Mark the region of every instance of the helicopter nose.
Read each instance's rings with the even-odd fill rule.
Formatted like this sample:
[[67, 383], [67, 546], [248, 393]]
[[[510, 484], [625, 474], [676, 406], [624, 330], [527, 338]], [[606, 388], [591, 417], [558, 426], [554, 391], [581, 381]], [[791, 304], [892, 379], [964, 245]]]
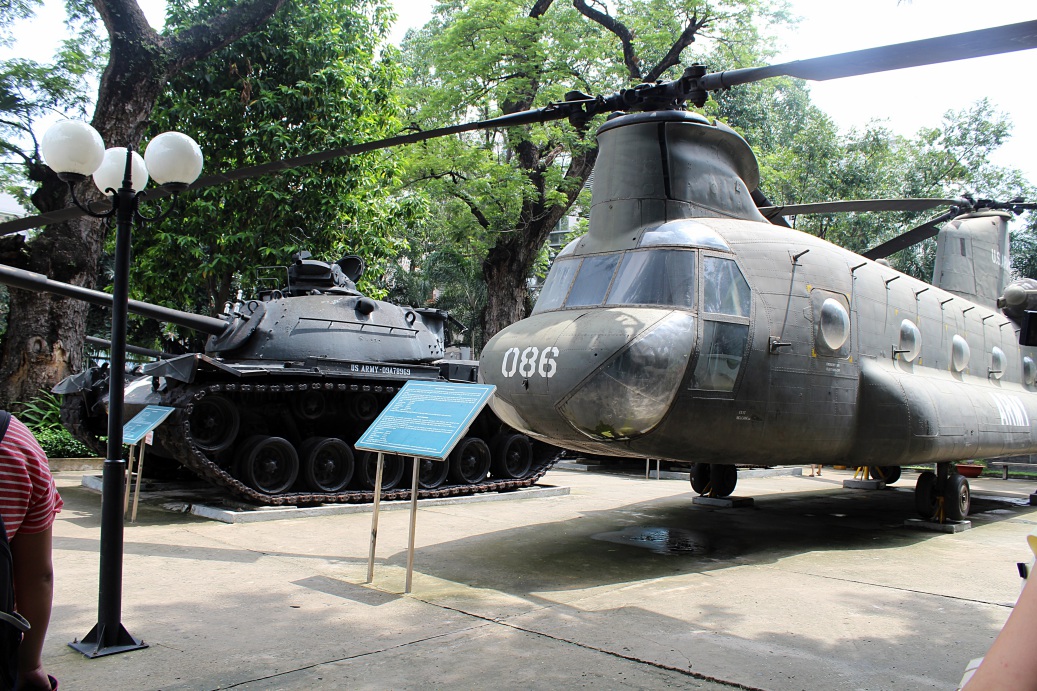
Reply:
[[601, 308], [575, 314], [571, 311], [539, 314], [503, 330], [484, 348], [481, 372], [485, 381], [498, 387], [491, 406], [506, 423], [534, 435], [572, 441], [631, 439], [644, 434], [656, 426], [668, 410], [684, 376], [696, 335], [694, 315], [681, 311], [647, 308], [615, 310]]

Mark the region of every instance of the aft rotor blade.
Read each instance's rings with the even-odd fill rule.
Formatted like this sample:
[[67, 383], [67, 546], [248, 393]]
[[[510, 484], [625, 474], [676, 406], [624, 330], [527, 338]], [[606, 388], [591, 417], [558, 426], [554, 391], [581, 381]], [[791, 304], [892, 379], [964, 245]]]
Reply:
[[762, 207], [758, 210], [767, 218], [771, 219], [776, 216], [789, 216], [809, 214], [862, 212], [893, 211], [922, 211], [941, 206], [959, 204], [959, 200], [927, 198], [903, 199], [846, 200], [827, 202], [808, 203], [791, 205]]
[[762, 67], [740, 69], [705, 75], [700, 81], [701, 87], [710, 91], [752, 82], [775, 76], [788, 76], [816, 81], [849, 77], [1030, 49], [1037, 47], [1037, 20], [927, 39]]
[[874, 260], [887, 257], [897, 252], [912, 246], [937, 235], [939, 225], [955, 217], [961, 211], [949, 211], [886, 242], [861, 254], [866, 258]]

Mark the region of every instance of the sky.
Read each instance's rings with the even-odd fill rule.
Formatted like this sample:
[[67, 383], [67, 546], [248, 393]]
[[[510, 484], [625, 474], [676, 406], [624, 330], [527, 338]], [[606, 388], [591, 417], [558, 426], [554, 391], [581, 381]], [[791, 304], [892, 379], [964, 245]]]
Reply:
[[[1037, 185], [1037, 91], [1033, 87], [1033, 75], [1037, 74], [1037, 49], [858, 77], [811, 83], [813, 103], [828, 113], [843, 130], [864, 125], [871, 120], [881, 120], [895, 132], [911, 137], [922, 126], [938, 126], [947, 110], [961, 110], [986, 96], [999, 111], [1007, 112], [1014, 124], [1012, 139], [993, 156], [996, 163], [1021, 169]], [[1037, 5], [1031, 0], [986, 0], [982, 4], [966, 0], [791, 0], [792, 12], [804, 19], [787, 40], [787, 47], [774, 62], [779, 63], [1037, 19]], [[57, 0], [47, 0], [51, 11], [25, 29], [24, 38], [18, 45], [19, 54], [41, 60], [49, 59], [43, 35], [53, 35], [63, 19]], [[410, 27], [421, 27], [431, 16], [434, 0], [393, 0], [399, 19], [392, 35], [397, 42]], [[154, 25], [162, 22], [163, 0], [141, 0], [141, 5]]]

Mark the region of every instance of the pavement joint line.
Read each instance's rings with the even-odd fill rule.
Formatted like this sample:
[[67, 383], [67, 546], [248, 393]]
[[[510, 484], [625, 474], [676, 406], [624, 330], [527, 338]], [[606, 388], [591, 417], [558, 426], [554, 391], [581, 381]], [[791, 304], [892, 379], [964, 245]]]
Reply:
[[[437, 608], [447, 610], [526, 633], [594, 652], [663, 670], [674, 672], [703, 681], [719, 684], [744, 691], [769, 691], [761, 687], [749, 686], [736, 682], [718, 678], [678, 667], [648, 660], [591, 645], [581, 643], [565, 638], [522, 626], [504, 619], [486, 616], [412, 596], [416, 600]], [[541, 609], [554, 609], [554, 606]], [[526, 616], [527, 612], [520, 616]]]
[[[334, 664], [389, 652], [395, 650], [402, 649], [417, 644], [484, 628], [489, 624], [485, 623], [478, 626], [471, 626], [418, 639], [395, 645], [333, 659], [316, 662], [273, 674], [241, 681], [221, 688], [229, 689], [257, 682], [275, 679], [298, 672], [317, 668], [326, 665]], [[476, 619], [486, 619], [481, 616]]]
[[1015, 603], [994, 602], [957, 596], [931, 592], [916, 589], [892, 586], [857, 580], [802, 571], [771, 566], [770, 568], [784, 572], [859, 585], [863, 585], [920, 595], [943, 598], [978, 604], [982, 604], [1010, 609], [1014, 609]]

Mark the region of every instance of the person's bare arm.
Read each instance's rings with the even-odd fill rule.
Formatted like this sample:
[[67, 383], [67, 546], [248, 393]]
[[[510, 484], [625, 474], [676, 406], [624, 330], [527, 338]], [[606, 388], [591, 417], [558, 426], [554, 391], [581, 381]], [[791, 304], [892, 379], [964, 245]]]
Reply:
[[1037, 573], [1033, 573], [1027, 581], [1014, 609], [977, 670], [964, 688], [968, 691], [980, 691], [991, 690], [1002, 691], [1031, 690], [1037, 688], [1037, 657], [1034, 653], [1034, 642], [1037, 637]]
[[31, 629], [25, 636], [19, 649], [19, 689], [49, 689], [50, 685], [42, 664], [42, 650], [51, 614], [53, 591], [52, 530], [48, 527], [44, 532], [29, 534], [19, 533], [10, 542], [14, 565], [14, 578], [16, 610], [31, 623]]

